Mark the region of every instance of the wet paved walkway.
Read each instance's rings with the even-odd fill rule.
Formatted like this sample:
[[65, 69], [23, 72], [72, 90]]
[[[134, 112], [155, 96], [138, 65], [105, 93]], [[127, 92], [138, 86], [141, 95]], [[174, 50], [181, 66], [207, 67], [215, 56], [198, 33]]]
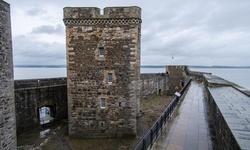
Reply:
[[176, 110], [177, 116], [173, 119], [173, 123], [164, 129], [161, 135], [157, 140], [155, 144], [152, 149], [155, 150], [198, 150], [198, 149], [202, 150], [206, 150], [210, 149], [211, 142], [210, 140], [208, 126], [206, 120], [206, 108], [204, 96], [204, 88], [202, 83], [198, 83], [194, 81], [192, 81], [191, 85], [183, 101], [180, 106], [180, 108]]

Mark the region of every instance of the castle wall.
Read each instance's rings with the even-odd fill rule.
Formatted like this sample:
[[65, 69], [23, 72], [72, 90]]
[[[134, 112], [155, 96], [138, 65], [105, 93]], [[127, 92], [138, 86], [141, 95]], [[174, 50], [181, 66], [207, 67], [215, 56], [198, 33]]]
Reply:
[[167, 95], [168, 91], [168, 76], [164, 73], [157, 74], [151, 73], [140, 74], [141, 85], [140, 92], [140, 97], [145, 99], [151, 96], [152, 95]]
[[[93, 138], [98, 137], [135, 136], [136, 132], [136, 116], [139, 110], [139, 92], [140, 69], [140, 46], [141, 20], [140, 15], [142, 10], [138, 7], [108, 7], [104, 9], [104, 14], [101, 16], [99, 8], [78, 7], [66, 7], [64, 10], [64, 22], [66, 26], [67, 62], [68, 99], [69, 133], [70, 136]], [[112, 82], [109, 82], [109, 78], [112, 78]]]
[[174, 95], [176, 91], [177, 92], [180, 91], [184, 85], [188, 82], [189, 78], [189, 76], [187, 74], [187, 66], [166, 66], [166, 71], [168, 75], [169, 79], [169, 84], [168, 82], [169, 89], [168, 94], [170, 95]]
[[40, 126], [39, 115], [39, 108], [47, 106], [52, 107], [55, 109], [54, 119], [67, 119], [67, 87], [66, 78], [53, 78], [51, 79], [43, 79], [21, 80], [15, 80], [15, 93], [16, 113], [16, 117], [17, 133], [19, 134], [24, 132], [32, 128]]
[[0, 145], [0, 149], [3, 150], [12, 149], [16, 149], [16, 132], [15, 111], [14, 90], [13, 67], [12, 43], [11, 31], [10, 10], [10, 5], [4, 1], [0, 0], [0, 141], [1, 141]]

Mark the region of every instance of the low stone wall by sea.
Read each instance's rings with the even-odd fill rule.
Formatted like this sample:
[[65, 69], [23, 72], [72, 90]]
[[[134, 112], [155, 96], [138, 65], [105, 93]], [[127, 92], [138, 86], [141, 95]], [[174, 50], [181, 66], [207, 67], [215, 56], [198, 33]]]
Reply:
[[207, 99], [208, 104], [210, 109], [210, 115], [212, 115], [214, 125], [216, 130], [216, 134], [223, 148], [226, 149], [241, 150], [239, 149], [245, 150], [249, 149], [250, 145], [250, 115], [249, 117], [250, 111], [250, 96], [245, 93], [245, 92], [240, 90], [237, 85], [233, 83], [216, 76], [206, 74], [204, 77], [206, 87]]

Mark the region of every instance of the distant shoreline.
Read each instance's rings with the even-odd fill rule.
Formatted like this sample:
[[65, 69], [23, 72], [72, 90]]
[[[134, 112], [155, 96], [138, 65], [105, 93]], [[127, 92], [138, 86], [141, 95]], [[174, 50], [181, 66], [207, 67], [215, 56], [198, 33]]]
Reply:
[[[250, 69], [250, 66], [192, 66], [192, 65], [188, 67], [193, 68], [205, 68], [209, 69], [209, 68], [213, 69], [217, 68], [222, 69], [231, 69], [229, 68], [236, 69]], [[15, 65], [14, 68], [66, 68], [66, 66], [64, 65]], [[141, 68], [164, 68], [167, 66], [157, 65], [142, 65]]]

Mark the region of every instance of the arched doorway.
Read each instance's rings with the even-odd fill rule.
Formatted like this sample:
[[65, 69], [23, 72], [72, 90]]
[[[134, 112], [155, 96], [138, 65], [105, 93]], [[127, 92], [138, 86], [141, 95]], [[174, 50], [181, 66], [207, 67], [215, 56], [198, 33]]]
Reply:
[[53, 106], [43, 106], [39, 108], [39, 117], [40, 125], [42, 125], [52, 122], [55, 118], [55, 107]]
[[159, 89], [158, 93], [161, 97], [161, 89]]

